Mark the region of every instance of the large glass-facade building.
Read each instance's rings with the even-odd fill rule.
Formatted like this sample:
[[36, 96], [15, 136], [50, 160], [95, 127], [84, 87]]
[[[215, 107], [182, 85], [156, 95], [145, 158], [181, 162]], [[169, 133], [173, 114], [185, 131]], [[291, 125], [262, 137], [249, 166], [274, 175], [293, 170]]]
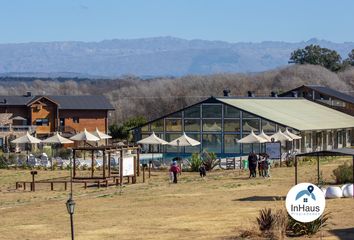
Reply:
[[[263, 116], [267, 114], [257, 114], [252, 107], [246, 107], [240, 108], [229, 102], [229, 98], [212, 98], [206, 100], [190, 106], [152, 121], [134, 130], [135, 141], [137, 141], [148, 136], [153, 132], [161, 138], [169, 142], [179, 137], [184, 132], [190, 137], [199, 141], [201, 145], [193, 147], [181, 147], [179, 151], [182, 154], [188, 155], [194, 152], [201, 152], [205, 150], [209, 152], [213, 152], [222, 157], [246, 155], [253, 149], [256, 151], [262, 151], [262, 146], [258, 144], [240, 144], [236, 141], [250, 134], [252, 130], [258, 135], [262, 130], [268, 135], [272, 135], [280, 128], [283, 132], [287, 126], [294, 133], [303, 135], [303, 140], [295, 143], [294, 148], [300, 149], [313, 148], [313, 144], [323, 144], [323, 138], [322, 131], [302, 131], [291, 126], [277, 122], [277, 105], [274, 106], [272, 118]], [[170, 155], [174, 155], [178, 151], [176, 147], [168, 146], [156, 146], [148, 150], [155, 152], [161, 152]], [[347, 143], [348, 132], [352, 128], [348, 128], [336, 129], [337, 138], [336, 142]], [[325, 137], [332, 140], [332, 136], [327, 136], [329, 133], [333, 135], [335, 132], [329, 131]], [[271, 99], [271, 101], [278, 102], [283, 99]], [[263, 107], [268, 109], [272, 104]], [[255, 100], [250, 98], [249, 103]], [[280, 116], [279, 120], [284, 120]]]

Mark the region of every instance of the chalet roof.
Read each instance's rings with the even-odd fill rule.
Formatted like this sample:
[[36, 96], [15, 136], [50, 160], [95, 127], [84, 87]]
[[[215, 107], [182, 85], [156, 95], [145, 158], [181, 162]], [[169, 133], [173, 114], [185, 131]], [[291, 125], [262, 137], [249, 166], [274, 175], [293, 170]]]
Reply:
[[30, 103], [42, 97], [46, 97], [59, 105], [59, 109], [82, 110], [115, 110], [111, 104], [106, 97], [97, 95], [86, 95], [72, 96], [40, 95], [35, 96], [0, 96], [0, 106], [25, 106]]
[[353, 103], [354, 105], [354, 96], [349, 95], [339, 91], [335, 90], [331, 88], [319, 85], [304, 85], [300, 87], [299, 87], [281, 94], [278, 96], [284, 96], [288, 94], [289, 92], [296, 91], [304, 87], [311, 89], [317, 92], [331, 96], [346, 102]]

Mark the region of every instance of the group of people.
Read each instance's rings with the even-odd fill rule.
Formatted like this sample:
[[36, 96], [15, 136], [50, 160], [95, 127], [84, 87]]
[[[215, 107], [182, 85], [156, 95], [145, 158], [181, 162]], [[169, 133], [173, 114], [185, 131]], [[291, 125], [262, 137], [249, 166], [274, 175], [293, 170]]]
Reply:
[[253, 177], [253, 178], [257, 176], [257, 167], [258, 169], [258, 173], [260, 177], [270, 177], [270, 162], [268, 154], [264, 153], [259, 154], [259, 157], [255, 152], [251, 152], [248, 157], [248, 165], [250, 173], [249, 178]]

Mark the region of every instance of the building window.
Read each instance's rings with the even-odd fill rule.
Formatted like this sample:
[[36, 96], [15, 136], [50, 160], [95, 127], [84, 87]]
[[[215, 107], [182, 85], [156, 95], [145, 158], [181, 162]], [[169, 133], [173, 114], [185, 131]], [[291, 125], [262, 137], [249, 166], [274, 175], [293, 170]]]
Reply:
[[243, 116], [242, 114], [243, 118], [258, 118], [258, 117], [250, 113], [244, 112], [243, 111]]
[[182, 124], [181, 119], [167, 119], [165, 120], [166, 126], [166, 131], [179, 132], [183, 131], [182, 130]]
[[202, 114], [203, 118], [221, 118], [222, 116], [222, 105], [218, 104], [210, 105], [203, 104], [202, 107]]
[[60, 126], [65, 126], [65, 118], [60, 118], [60, 124], [59, 122]]
[[306, 133], [305, 136], [305, 147], [307, 148], [311, 148], [312, 146], [312, 133]]
[[182, 111], [178, 111], [180, 112], [171, 113], [173, 114], [167, 116], [167, 118], [181, 118], [182, 116]]
[[272, 122], [265, 120], [262, 119], [262, 129], [264, 132], [268, 132], [272, 133], [276, 131], [276, 124]]
[[185, 119], [184, 122], [184, 126], [185, 132], [199, 132], [200, 130], [200, 120], [198, 119]]
[[224, 137], [224, 152], [227, 153], [240, 153], [240, 144], [237, 143], [237, 139], [240, 139], [240, 135], [238, 134], [232, 134], [234, 135], [229, 134], [225, 134]]
[[[191, 153], [200, 152], [200, 145], [196, 145], [198, 146], [189, 146], [185, 147], [185, 153]], [[187, 133], [187, 136], [191, 138], [200, 142], [201, 141], [200, 136], [200, 134], [194, 133]]]
[[184, 118], [200, 118], [200, 105], [196, 105], [196, 106], [191, 107], [184, 110]]
[[240, 110], [239, 110], [236, 108], [229, 106], [225, 105], [224, 110], [224, 118], [239, 118], [240, 116]]
[[49, 120], [45, 118], [41, 119], [36, 119], [35, 122], [36, 126], [49, 126]]
[[151, 131], [157, 132], [165, 130], [164, 129], [164, 119], [161, 119], [156, 121], [152, 123], [151, 124]]
[[144, 125], [142, 128], [141, 126], [141, 131], [144, 132], [149, 132], [150, 130], [150, 124], [148, 124]]
[[222, 129], [221, 124], [221, 120], [217, 119], [204, 119], [203, 122], [203, 131], [216, 132], [221, 132]]
[[[181, 136], [181, 133], [166, 133], [165, 136], [165, 141], [170, 142]], [[178, 147], [174, 146], [172, 146], [166, 145], [166, 152], [178, 152]], [[179, 152], [183, 152], [183, 147], [180, 147], [179, 150]]]
[[253, 130], [254, 132], [258, 132], [260, 128], [260, 120], [258, 119], [243, 119], [243, 132], [249, 132]]
[[73, 123], [79, 123], [79, 118], [77, 117], [73, 117]]
[[240, 132], [240, 120], [238, 119], [224, 119], [224, 131], [227, 132]]
[[203, 149], [209, 152], [217, 153], [221, 153], [222, 139], [221, 134], [203, 134], [202, 142], [203, 146]]

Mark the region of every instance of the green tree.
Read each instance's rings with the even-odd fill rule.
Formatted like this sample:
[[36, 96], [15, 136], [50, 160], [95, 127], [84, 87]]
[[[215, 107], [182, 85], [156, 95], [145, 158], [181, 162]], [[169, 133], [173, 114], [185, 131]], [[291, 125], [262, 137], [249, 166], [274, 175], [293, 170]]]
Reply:
[[311, 45], [307, 46], [303, 49], [298, 49], [294, 51], [291, 53], [290, 62], [298, 64], [307, 64], [320, 65], [330, 70], [335, 72], [341, 69], [342, 64], [341, 61], [341, 57], [336, 51], [325, 48], [322, 48], [318, 45]]
[[130, 131], [130, 129], [140, 126], [147, 122], [145, 117], [141, 116], [137, 116], [137, 117], [130, 118], [121, 125], [119, 125], [115, 123], [110, 126], [109, 127], [110, 132], [113, 139], [118, 139], [122, 140], [127, 139], [129, 140], [131, 136]]
[[354, 50], [353, 48], [349, 54], [348, 53], [348, 58], [343, 61], [343, 65], [347, 66], [346, 67], [350, 66], [354, 66]]

